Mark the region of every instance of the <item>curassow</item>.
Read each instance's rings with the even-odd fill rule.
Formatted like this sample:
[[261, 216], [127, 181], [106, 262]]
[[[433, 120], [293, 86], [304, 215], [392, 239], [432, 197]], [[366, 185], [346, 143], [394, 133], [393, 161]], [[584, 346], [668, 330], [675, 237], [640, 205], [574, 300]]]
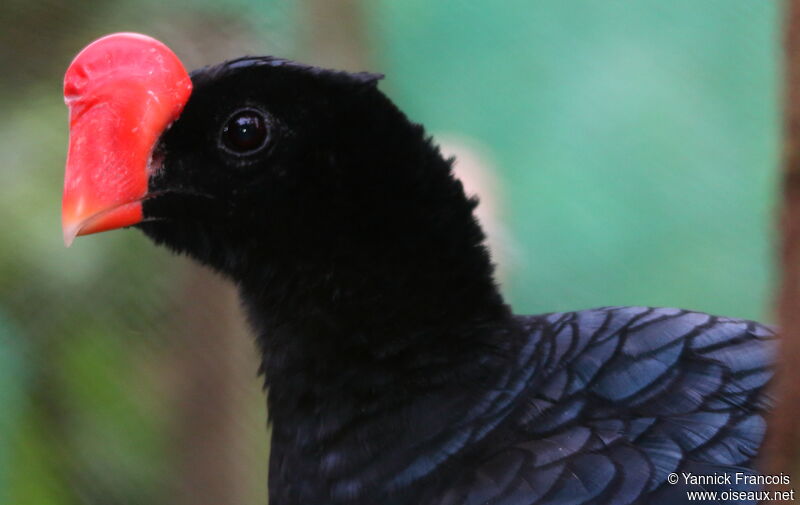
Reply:
[[124, 33], [100, 38], [79, 53], [66, 72], [64, 92], [70, 111], [70, 140], [63, 201], [63, 229], [68, 245], [75, 236], [133, 225], [150, 238], [229, 277], [238, 287], [247, 316], [258, 340], [272, 426], [268, 497], [271, 505], [416, 505], [631, 504], [670, 505], [689, 502], [688, 491], [728, 492], [697, 503], [724, 503], [732, 490], [746, 493], [738, 503], [755, 502], [763, 482], [752, 466], [765, 434], [764, 415], [770, 404], [763, 391], [770, 378], [775, 342], [772, 331], [758, 323], [669, 308], [615, 307], [531, 316], [514, 315], [498, 292], [481, 228], [472, 214], [477, 201], [469, 199], [435, 144], [376, 87], [380, 75], [326, 70], [272, 57], [244, 57], [187, 74], [177, 57], [162, 43], [143, 35]]

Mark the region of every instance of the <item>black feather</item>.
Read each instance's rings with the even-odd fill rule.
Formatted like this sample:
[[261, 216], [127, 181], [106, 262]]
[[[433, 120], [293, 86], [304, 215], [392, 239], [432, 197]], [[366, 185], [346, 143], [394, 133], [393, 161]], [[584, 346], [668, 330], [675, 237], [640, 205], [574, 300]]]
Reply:
[[[772, 331], [756, 324], [674, 309], [627, 307], [525, 317], [514, 317], [498, 292], [483, 234], [473, 214], [475, 201], [467, 198], [451, 167], [420, 126], [409, 121], [377, 87], [378, 74], [336, 72], [269, 57], [246, 57], [192, 73], [195, 89], [183, 113], [161, 139], [154, 158], [162, 162], [152, 175], [141, 227], [148, 236], [229, 276], [236, 284], [260, 345], [273, 431], [269, 482], [271, 503], [278, 505], [323, 504], [676, 504], [692, 486], [665, 484], [669, 472], [749, 472], [764, 435], [765, 385], [769, 379], [773, 352]], [[265, 147], [240, 157], [220, 147], [220, 133], [228, 117], [242, 109], [259, 111], [271, 130]]]

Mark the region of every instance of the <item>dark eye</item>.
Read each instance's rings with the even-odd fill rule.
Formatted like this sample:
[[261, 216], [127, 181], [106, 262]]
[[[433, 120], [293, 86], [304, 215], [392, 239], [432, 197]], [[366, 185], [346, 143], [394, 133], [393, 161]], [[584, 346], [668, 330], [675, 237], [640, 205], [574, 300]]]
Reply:
[[237, 155], [243, 155], [255, 153], [266, 145], [270, 135], [269, 121], [262, 112], [252, 109], [245, 109], [235, 113], [226, 121], [221, 132], [221, 142], [225, 149]]

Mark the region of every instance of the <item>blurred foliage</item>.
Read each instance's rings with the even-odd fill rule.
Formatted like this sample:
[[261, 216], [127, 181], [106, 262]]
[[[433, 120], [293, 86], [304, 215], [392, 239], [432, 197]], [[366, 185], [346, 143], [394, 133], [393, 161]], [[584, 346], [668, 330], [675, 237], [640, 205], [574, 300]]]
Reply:
[[[635, 304], [680, 306], [734, 316], [768, 319], [775, 171], [778, 154], [777, 65], [778, 5], [742, 0], [511, 1], [500, 3], [446, 0], [364, 1], [370, 69], [388, 74], [381, 87], [432, 132], [476, 139], [493, 161], [501, 185], [507, 233], [504, 288], [517, 312], [575, 309], [596, 305]], [[138, 232], [118, 232], [79, 239], [70, 251], [63, 248], [60, 229], [60, 193], [67, 140], [66, 117], [60, 90], [63, 72], [76, 51], [101, 34], [122, 30], [147, 32], [169, 44], [191, 68], [242, 54], [308, 55], [305, 44], [315, 26], [306, 22], [306, 2], [240, 0], [177, 2], [117, 0], [74, 2], [6, 0], [0, 12], [0, 210], [0, 336], [0, 503], [61, 505], [85, 503], [169, 503], [176, 487], [175, 421], [174, 354], [184, 352], [170, 335], [182, 326], [177, 306], [185, 302], [186, 262], [150, 245]], [[241, 451], [251, 502], [264, 502], [264, 413], [254, 369], [244, 395], [253, 407], [242, 412], [238, 428], [251, 443]], [[213, 360], [197, 349], [197, 359]]]
[[499, 165], [507, 191], [507, 218], [516, 246], [506, 290], [518, 312], [565, 310], [604, 305], [676, 306], [756, 319], [768, 318], [773, 234], [771, 217], [778, 153], [778, 3], [741, 0], [611, 1], [545, 1], [511, 0], [491, 10], [482, 2], [409, 0], [374, 4], [371, 28], [392, 95], [409, 114], [436, 132], [459, 132], [484, 141]]
[[11, 469], [14, 463], [12, 458], [13, 450], [13, 445], [17, 430], [20, 426], [20, 414], [24, 400], [24, 386], [27, 382], [28, 369], [25, 362], [24, 342], [10, 325], [6, 317], [0, 314], [0, 373], [0, 403], [3, 407], [0, 411], [0, 503], [10, 503], [8, 493]]

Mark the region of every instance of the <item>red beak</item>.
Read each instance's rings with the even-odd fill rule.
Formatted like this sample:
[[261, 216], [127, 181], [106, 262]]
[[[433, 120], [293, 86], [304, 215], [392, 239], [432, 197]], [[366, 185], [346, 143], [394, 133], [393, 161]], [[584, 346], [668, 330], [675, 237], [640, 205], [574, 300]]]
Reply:
[[62, 209], [62, 223], [65, 243], [68, 247], [77, 236], [133, 225], [143, 220], [141, 200], [146, 196], [152, 151], [160, 135], [180, 114], [191, 93], [192, 83], [182, 64], [171, 50], [155, 39], [135, 33], [116, 33], [96, 40], [78, 54], [67, 70], [64, 83], [64, 94], [70, 117], [70, 139], [66, 167]]

